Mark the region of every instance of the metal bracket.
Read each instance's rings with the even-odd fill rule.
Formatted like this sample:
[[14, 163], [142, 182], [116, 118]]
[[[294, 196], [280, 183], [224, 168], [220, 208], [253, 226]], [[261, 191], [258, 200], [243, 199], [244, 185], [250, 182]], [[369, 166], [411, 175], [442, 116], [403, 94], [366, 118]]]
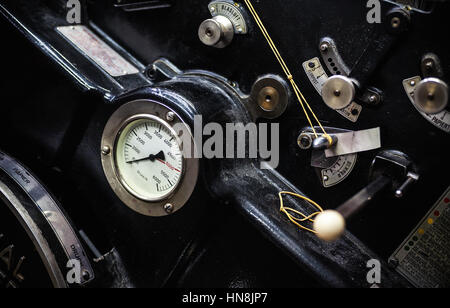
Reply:
[[[313, 150], [311, 156], [311, 166], [315, 168], [317, 174], [322, 185], [326, 188], [334, 186], [345, 180], [351, 173], [356, 164], [358, 155], [356, 153], [334, 157], [327, 158], [324, 151]], [[313, 141], [315, 137], [310, 126], [302, 130], [298, 138], [297, 142], [300, 148], [304, 150], [307, 150], [312, 148]], [[329, 133], [333, 134], [338, 133], [349, 132], [349, 130], [341, 129], [337, 128], [325, 127], [325, 130]], [[317, 127], [314, 129], [318, 130], [321, 128]], [[323, 134], [319, 134], [320, 137]]]

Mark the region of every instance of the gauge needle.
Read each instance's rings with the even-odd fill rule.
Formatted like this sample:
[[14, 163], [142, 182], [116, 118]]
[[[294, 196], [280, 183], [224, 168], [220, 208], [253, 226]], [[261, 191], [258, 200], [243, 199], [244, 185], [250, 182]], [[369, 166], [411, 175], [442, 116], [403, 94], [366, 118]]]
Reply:
[[171, 169], [176, 171], [180, 173], [182, 172], [178, 169], [174, 167], [169, 163], [163, 160], [159, 159], [156, 159], [159, 161], [164, 164]]
[[131, 161], [128, 161], [129, 164], [138, 162], [142, 161], [149, 160], [153, 162], [156, 160], [163, 161], [164, 163], [165, 159], [165, 155], [163, 151], [160, 151], [160, 152], [155, 155], [156, 154], [151, 154], [147, 157], [144, 158]]

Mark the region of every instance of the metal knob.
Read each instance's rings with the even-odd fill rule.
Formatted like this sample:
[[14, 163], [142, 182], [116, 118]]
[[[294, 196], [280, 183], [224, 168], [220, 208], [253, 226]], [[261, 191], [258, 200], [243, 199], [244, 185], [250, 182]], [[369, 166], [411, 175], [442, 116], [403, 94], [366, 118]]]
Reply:
[[209, 19], [205, 20], [200, 26], [198, 32], [199, 37], [202, 42], [203, 43], [208, 46], [212, 46], [218, 48], [223, 48], [229, 45], [233, 39], [234, 35], [234, 28], [232, 22], [226, 17], [219, 15]]
[[334, 75], [329, 78], [324, 84], [322, 91], [322, 97], [326, 105], [335, 110], [343, 109], [352, 103], [355, 97], [356, 90], [354, 84], [350, 78], [340, 75]]
[[395, 196], [398, 198], [402, 198], [407, 190], [416, 182], [419, 180], [419, 175], [413, 172], [408, 172], [407, 177], [407, 178], [403, 184], [395, 191]]
[[332, 147], [337, 144], [338, 140], [338, 138], [334, 135], [330, 135], [331, 139], [331, 145], [329, 139], [322, 135], [323, 136], [318, 137], [315, 139], [314, 140], [312, 146], [314, 150], [324, 150]]
[[428, 114], [435, 114], [440, 112], [444, 110], [448, 103], [448, 87], [446, 83], [438, 78], [431, 77], [425, 79], [420, 82], [415, 91], [414, 96], [414, 103], [417, 108], [422, 111]]

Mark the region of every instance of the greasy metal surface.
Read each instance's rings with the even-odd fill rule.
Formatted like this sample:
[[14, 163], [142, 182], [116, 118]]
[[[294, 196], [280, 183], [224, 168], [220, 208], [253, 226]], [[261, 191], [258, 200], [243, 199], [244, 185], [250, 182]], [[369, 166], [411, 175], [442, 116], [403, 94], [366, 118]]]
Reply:
[[[312, 234], [300, 230], [294, 225], [289, 223], [286, 217], [279, 213], [279, 202], [277, 195], [279, 191], [289, 190], [297, 193], [301, 193], [274, 170], [262, 171], [249, 163], [230, 166], [222, 171], [219, 178], [212, 184], [215, 192], [238, 203], [240, 211], [249, 218], [251, 222], [290, 256], [297, 264], [311, 272], [313, 276], [325, 285], [337, 287], [369, 287], [364, 269], [367, 261], [379, 258], [350, 233], [346, 232], [342, 238], [335, 243], [325, 243]], [[407, 284], [390, 270], [383, 271], [382, 287], [392, 287], [407, 286]], [[304, 212], [312, 211], [311, 206], [301, 201], [290, 199], [289, 203], [294, 205], [294, 207]], [[387, 268], [387, 264], [383, 263], [383, 268]], [[238, 195], [234, 192], [239, 189]]]
[[[104, 71], [98, 69], [95, 64], [89, 58], [81, 57], [78, 49], [70, 44], [63, 36], [58, 33], [57, 27], [68, 25], [64, 15], [59, 15], [52, 6], [44, 5], [38, 1], [33, 0], [22, 3], [14, 2], [14, 8], [10, 8], [9, 1], [3, 1], [0, 5], [0, 12], [12, 23], [31, 41], [43, 52], [60, 66], [65, 74], [74, 80], [77, 85], [84, 91], [93, 91], [98, 93], [103, 96], [107, 100], [111, 100], [116, 96], [126, 91], [129, 86], [133, 88], [150, 84], [150, 82], [142, 73], [121, 77], [114, 78]], [[127, 51], [120, 46], [94, 24], [89, 23], [86, 25], [98, 35], [117, 52], [141, 71], [145, 70], [143, 64], [137, 60]], [[30, 15], [30, 9], [34, 12]]]
[[[449, 165], [444, 163], [447, 154], [442, 149], [448, 135], [426, 121], [408, 100], [401, 86], [403, 79], [420, 74], [420, 57], [431, 49], [441, 58], [444, 71], [449, 71], [450, 56], [439, 32], [433, 30], [446, 27], [448, 3], [438, 3], [439, 8], [432, 15], [413, 11], [411, 31], [400, 37], [397, 44], [381, 39], [374, 26], [366, 23], [366, 4], [348, 0], [316, 0], [313, 5], [307, 1], [255, 1], [255, 7], [292, 70], [311, 106], [324, 124], [351, 130], [359, 130], [381, 126], [383, 148], [399, 148], [411, 156], [421, 169], [421, 181], [401, 200], [393, 201], [392, 196], [380, 196], [377, 201], [378, 206], [367, 209], [352, 221], [349, 228], [359, 240], [350, 235], [334, 246], [318, 242], [315, 238], [296, 229], [279, 213], [276, 193], [291, 183], [327, 208], [334, 208], [352, 196], [367, 184], [367, 172], [375, 152], [362, 153], [351, 175], [339, 185], [324, 189], [310, 165], [310, 154], [298, 148], [296, 140], [300, 130], [308, 124], [295, 99], [291, 96], [286, 112], [276, 121], [281, 123], [281, 163], [277, 172], [289, 181], [280, 180], [276, 173], [257, 170], [250, 164], [220, 168], [215, 163], [206, 161], [202, 174], [212, 178], [199, 185], [189, 203], [180, 212], [166, 220], [154, 220], [133, 214], [114, 196], [102, 174], [99, 149], [101, 132], [108, 117], [124, 101], [135, 98], [160, 98], [167, 101], [187, 118], [197, 113], [206, 115], [209, 120], [248, 121], [251, 117], [242, 106], [235, 88], [228, 88], [205, 74], [192, 74], [116, 99], [120, 95], [151, 83], [144, 74], [112, 80], [53, 31], [55, 26], [66, 25], [64, 2], [46, 3], [36, 0], [2, 0], [0, 10], [29, 39], [60, 66], [64, 72], [84, 90], [92, 90], [114, 104], [108, 107], [98, 101], [92, 105], [81, 105], [82, 116], [52, 108], [47, 114], [56, 120], [61, 113], [68, 122], [85, 119], [79, 127], [80, 140], [69, 134], [63, 139], [59, 160], [43, 160], [53, 167], [64, 167], [54, 180], [50, 172], [49, 184], [68, 192], [68, 188], [57, 184], [59, 177], [75, 184], [77, 195], [65, 199], [74, 215], [79, 219], [81, 212], [93, 213], [93, 218], [87, 225], [110, 240], [122, 257], [125, 266], [132, 269], [131, 278], [137, 285], [161, 285], [173, 271], [175, 264], [188, 264], [192, 255], [187, 248], [205, 226], [205, 220], [224, 198], [232, 200], [231, 205], [238, 208], [269, 238], [323, 283], [334, 285], [365, 285], [366, 259], [378, 255], [381, 260], [385, 260], [427, 210], [426, 201], [436, 199], [448, 185]], [[229, 46], [221, 50], [207, 47], [199, 41], [197, 31], [201, 22], [211, 16], [207, 6], [210, 1], [187, 0], [179, 1], [168, 8], [127, 12], [106, 1], [88, 1], [83, 21], [136, 66], [143, 69], [161, 57], [167, 58], [182, 70], [208, 70], [238, 85], [242, 93], [249, 94], [257, 78], [268, 73], [282, 76], [282, 72], [259, 32], [251, 31], [246, 35], [237, 35]], [[319, 55], [317, 47], [321, 37], [333, 37], [345, 62], [350, 68], [361, 67], [359, 79], [369, 79], [371, 84], [383, 90], [386, 100], [375, 108], [364, 108], [356, 124], [350, 122], [325, 106], [302, 70], [301, 63]], [[5, 100], [23, 102], [24, 107], [7, 105], [2, 126], [14, 125], [15, 131], [7, 130], [1, 143], [38, 167], [40, 161], [12, 141], [19, 131], [26, 140], [38, 140], [26, 126], [14, 123], [12, 115], [20, 114], [46, 126], [39, 136], [48, 136], [59, 131], [57, 125], [30, 108], [32, 99], [26, 96], [27, 92], [8, 82], [3, 85]], [[43, 149], [35, 149], [36, 156], [42, 153], [58, 153], [59, 140], [52, 143], [37, 142]], [[82, 104], [62, 93], [57, 100], [70, 106]], [[386, 270], [386, 285], [398, 284], [396, 276]], [[377, 45], [388, 50], [387, 54], [374, 52]], [[36, 74], [29, 84], [36, 83], [44, 77]], [[209, 198], [212, 184], [216, 195], [223, 198]], [[179, 100], [178, 96], [189, 97], [189, 105]], [[392, 5], [383, 3], [384, 12]], [[371, 254], [361, 243], [375, 251]], [[146, 247], [159, 247], [150, 252]], [[260, 198], [267, 195], [270, 201]]]

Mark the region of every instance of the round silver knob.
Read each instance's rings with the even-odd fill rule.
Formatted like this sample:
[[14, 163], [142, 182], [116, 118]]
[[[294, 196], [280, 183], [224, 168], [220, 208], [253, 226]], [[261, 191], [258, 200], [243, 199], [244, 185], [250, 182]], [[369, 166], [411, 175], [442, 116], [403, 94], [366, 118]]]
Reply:
[[446, 83], [440, 79], [431, 77], [432, 78], [427, 78], [421, 81], [417, 87], [414, 94], [414, 102], [416, 107], [423, 112], [430, 114], [435, 114], [440, 112], [444, 110], [448, 103], [448, 87]]
[[205, 20], [200, 26], [198, 32], [199, 38], [204, 44], [208, 46], [212, 46], [218, 48], [224, 48], [230, 44], [234, 37], [234, 28], [232, 22], [226, 17], [219, 15], [209, 19]]
[[343, 109], [352, 103], [355, 97], [356, 90], [354, 84], [350, 78], [340, 75], [334, 75], [329, 78], [324, 84], [322, 90], [322, 97], [325, 103], [331, 108], [335, 110]]

